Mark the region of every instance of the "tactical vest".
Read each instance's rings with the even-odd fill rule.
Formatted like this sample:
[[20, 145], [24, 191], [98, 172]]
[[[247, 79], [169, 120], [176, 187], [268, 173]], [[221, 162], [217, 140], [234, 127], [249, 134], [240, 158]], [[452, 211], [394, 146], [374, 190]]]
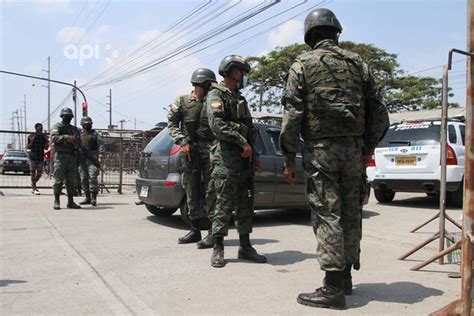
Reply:
[[[209, 126], [207, 115], [206, 107], [204, 106], [202, 101], [197, 100], [197, 98], [192, 97], [189, 95], [185, 96], [181, 96], [180, 101], [183, 111], [183, 122], [196, 121], [196, 135], [198, 141], [207, 141], [209, 142], [214, 140], [214, 136]], [[188, 132], [186, 130], [186, 135]]]
[[[74, 126], [70, 125], [65, 125], [61, 123], [58, 123], [58, 129], [59, 135], [69, 135], [73, 136], [77, 138], [80, 138], [79, 134], [79, 130]], [[75, 144], [67, 143], [63, 143], [55, 144], [56, 152], [65, 152], [72, 153], [76, 152], [79, 148], [79, 144], [78, 139]]]
[[86, 148], [91, 152], [93, 152], [98, 151], [99, 147], [97, 136], [97, 132], [95, 130], [91, 130], [91, 132], [90, 133], [84, 130], [81, 133], [81, 145]]
[[246, 100], [240, 93], [232, 94], [229, 89], [224, 86], [220, 84], [213, 84], [211, 88], [219, 90], [224, 101], [223, 110], [224, 108], [224, 119], [227, 121], [234, 122], [238, 128], [241, 135], [246, 138], [249, 143], [253, 143], [254, 137], [252, 133], [252, 117], [249, 111]]
[[362, 136], [365, 130], [365, 105], [362, 76], [359, 65], [352, 59], [348, 53], [336, 46], [330, 48], [322, 47], [301, 55], [296, 59], [303, 65], [306, 82], [306, 93], [307, 111], [303, 122], [302, 137], [307, 140], [343, 136]]

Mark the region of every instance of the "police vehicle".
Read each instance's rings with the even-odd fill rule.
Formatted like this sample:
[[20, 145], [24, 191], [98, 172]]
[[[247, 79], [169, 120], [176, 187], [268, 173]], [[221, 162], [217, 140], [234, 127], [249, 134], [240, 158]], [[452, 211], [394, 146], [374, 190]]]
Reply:
[[[373, 189], [376, 199], [381, 203], [390, 203], [394, 198], [396, 192], [424, 192], [428, 195], [438, 195], [440, 188], [440, 134], [441, 120], [421, 120], [419, 121], [408, 121], [392, 124], [384, 137], [377, 147], [367, 169], [367, 175]], [[449, 120], [447, 131], [447, 202], [449, 206], [461, 207], [463, 199], [463, 190], [465, 147], [465, 124], [461, 121]]]

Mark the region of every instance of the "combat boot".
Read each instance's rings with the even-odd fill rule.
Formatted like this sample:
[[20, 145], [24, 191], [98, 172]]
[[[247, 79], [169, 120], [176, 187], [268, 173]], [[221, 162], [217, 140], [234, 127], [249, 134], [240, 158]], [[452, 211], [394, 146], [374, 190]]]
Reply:
[[239, 235], [240, 242], [240, 246], [238, 252], [238, 258], [246, 260], [257, 263], [266, 263], [267, 261], [266, 257], [257, 253], [257, 251], [251, 246], [249, 238], [249, 234], [242, 234], [244, 235]]
[[74, 209], [81, 209], [81, 206], [78, 205], [74, 202], [73, 197], [72, 195], [68, 195], [68, 199], [67, 208]]
[[197, 243], [197, 248], [200, 249], [204, 249], [213, 248], [214, 244], [214, 241], [212, 237], [211, 231], [209, 229], [208, 234], [204, 239], [203, 239]]
[[211, 256], [211, 266], [216, 268], [225, 267], [224, 252], [223, 237], [215, 237], [214, 240], [214, 245], [213, 252]]
[[299, 294], [297, 298], [297, 302], [303, 305], [314, 307], [324, 308], [343, 309], [345, 308], [345, 296], [342, 290], [326, 284], [322, 287], [317, 289], [312, 293], [303, 293]]
[[54, 194], [54, 198], [53, 209], [56, 210], [60, 210], [60, 194]]
[[80, 205], [84, 205], [91, 204], [91, 196], [90, 192], [85, 192], [85, 199], [83, 201], [79, 202]]
[[351, 269], [352, 265], [347, 265], [342, 274], [342, 282], [343, 290], [345, 295], [351, 295], [352, 293], [352, 289], [353, 285], [352, 282]]
[[196, 220], [192, 220], [191, 223], [191, 230], [184, 236], [179, 238], [178, 240], [178, 244], [183, 244], [194, 243], [200, 241], [202, 237], [201, 234], [200, 230], [198, 228], [198, 224], [199, 224]]
[[92, 206], [96, 206], [97, 204], [97, 193], [95, 192], [92, 193], [91, 202]]

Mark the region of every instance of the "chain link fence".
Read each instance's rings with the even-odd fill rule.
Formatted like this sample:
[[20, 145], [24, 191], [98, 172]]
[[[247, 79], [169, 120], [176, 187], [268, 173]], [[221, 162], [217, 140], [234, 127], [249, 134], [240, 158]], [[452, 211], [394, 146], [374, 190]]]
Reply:
[[[99, 176], [99, 181], [102, 193], [116, 190], [121, 194], [124, 187], [129, 187], [134, 188], [135, 184], [135, 179], [138, 173], [140, 154], [148, 143], [162, 130], [156, 129], [147, 131], [133, 130], [107, 130], [97, 129], [103, 140], [105, 147], [104, 161]], [[4, 130], [0, 130], [0, 188], [31, 188], [29, 160], [27, 146], [29, 132], [23, 132]], [[37, 188], [51, 188], [54, 181], [53, 173], [54, 167], [54, 159], [51, 154], [51, 151], [54, 156], [54, 150], [49, 149], [45, 154], [45, 158], [43, 171], [43, 175], [37, 183]], [[47, 133], [45, 135], [49, 137]]]

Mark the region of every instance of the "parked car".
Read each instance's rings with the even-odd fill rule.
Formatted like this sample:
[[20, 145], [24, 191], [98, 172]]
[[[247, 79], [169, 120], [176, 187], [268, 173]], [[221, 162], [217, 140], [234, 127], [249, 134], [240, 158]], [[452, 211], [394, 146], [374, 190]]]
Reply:
[[[440, 190], [440, 120], [425, 120], [423, 121], [408, 121], [391, 125], [387, 133], [377, 147], [367, 170], [367, 174], [377, 200], [382, 203], [388, 203], [393, 200], [396, 192], [424, 192], [428, 195], [438, 195]], [[462, 207], [463, 197], [464, 162], [465, 158], [465, 125], [462, 121], [449, 120], [447, 134], [447, 201], [451, 206]]]
[[[187, 222], [185, 193], [181, 185], [181, 177], [178, 171], [182, 164], [182, 156], [179, 152], [180, 147], [174, 144], [169, 135], [168, 129], [163, 129], [146, 147], [142, 153], [139, 165], [139, 174], [136, 180], [136, 190], [138, 197], [152, 214], [159, 216], [168, 216], [174, 213], [179, 207], [183, 221]], [[279, 146], [280, 127], [263, 124], [255, 124], [258, 132], [255, 148], [260, 155], [261, 163], [261, 169], [255, 174], [255, 209], [278, 209], [292, 208], [296, 209], [308, 207], [305, 198], [305, 189], [301, 155], [297, 155], [296, 175], [301, 181], [295, 185], [289, 185], [283, 174], [284, 162]]]
[[22, 172], [25, 174], [30, 174], [29, 160], [27, 152], [22, 150], [7, 150], [3, 156], [1, 160], [2, 174], [4, 174], [9, 171], [14, 172]]

